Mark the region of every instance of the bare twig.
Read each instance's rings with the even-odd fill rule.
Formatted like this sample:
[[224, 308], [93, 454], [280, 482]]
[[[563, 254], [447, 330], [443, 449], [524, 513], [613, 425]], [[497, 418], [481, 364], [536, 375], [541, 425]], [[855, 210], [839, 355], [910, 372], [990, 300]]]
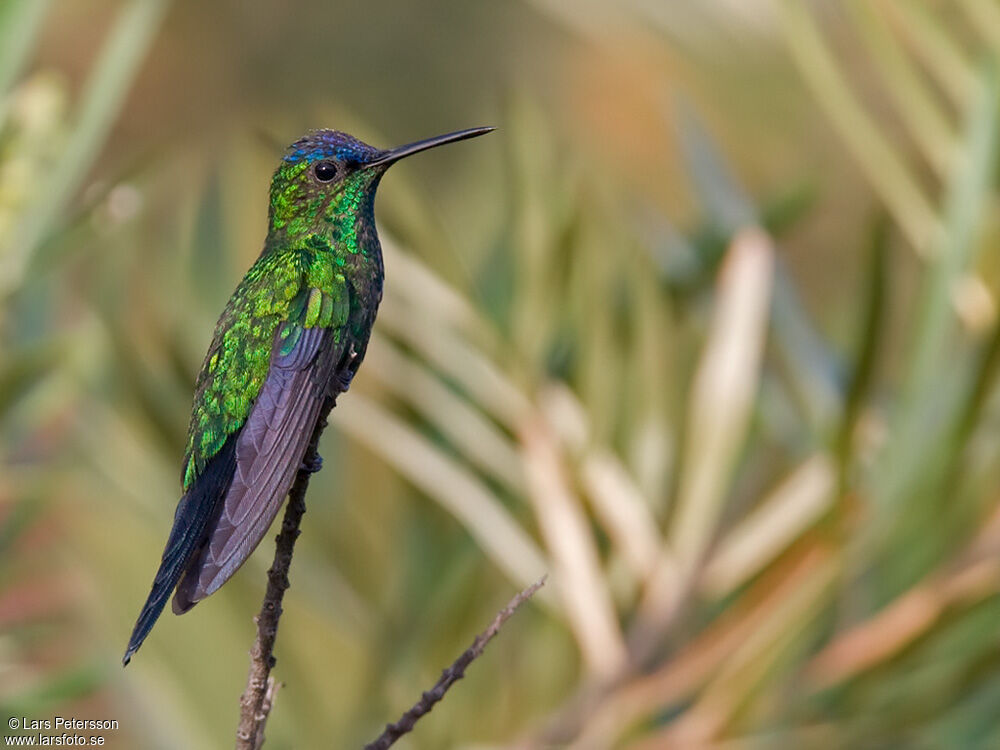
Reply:
[[251, 660], [246, 689], [240, 699], [240, 719], [236, 739], [236, 750], [260, 750], [264, 741], [264, 728], [271, 709], [277, 686], [270, 674], [276, 662], [273, 653], [285, 590], [289, 587], [288, 572], [291, 564], [295, 542], [300, 532], [299, 527], [305, 508], [305, 498], [311, 474], [318, 463], [318, 441], [328, 421], [322, 417], [315, 428], [303, 462], [290, 491], [280, 533], [277, 537], [274, 561], [268, 572], [268, 583], [261, 609], [256, 619], [257, 635], [250, 653]]
[[417, 721], [424, 715], [430, 712], [434, 705], [442, 699], [449, 688], [458, 680], [462, 678], [469, 665], [482, 654], [489, 641], [496, 635], [503, 624], [510, 618], [523, 602], [530, 598], [545, 583], [546, 575], [516, 595], [496, 616], [488, 628], [475, 638], [472, 644], [450, 667], [446, 668], [433, 688], [423, 693], [419, 700], [394, 724], [388, 724], [378, 738], [365, 746], [365, 750], [385, 750], [393, 745], [399, 738], [413, 729]]
[[[260, 612], [256, 617], [257, 635], [250, 653], [250, 666], [246, 688], [240, 700], [240, 720], [236, 738], [236, 750], [260, 750], [264, 742], [264, 729], [279, 685], [270, 674], [276, 662], [273, 653], [285, 590], [289, 587], [288, 573], [302, 517], [305, 511], [305, 497], [313, 468], [318, 462], [318, 442], [327, 422], [324, 417], [316, 426], [303, 461], [304, 468], [299, 471], [290, 491], [281, 530], [277, 538], [274, 561], [268, 572], [268, 584]], [[394, 744], [399, 737], [411, 731], [419, 718], [430, 711], [456, 681], [462, 678], [469, 664], [481, 655], [487, 644], [523, 602], [532, 596], [545, 582], [545, 576], [518, 594], [499, 612], [491, 624], [455, 662], [443, 672], [441, 678], [430, 691], [423, 693], [419, 701], [394, 724], [387, 725], [381, 736], [367, 746], [364, 750], [383, 750]]]

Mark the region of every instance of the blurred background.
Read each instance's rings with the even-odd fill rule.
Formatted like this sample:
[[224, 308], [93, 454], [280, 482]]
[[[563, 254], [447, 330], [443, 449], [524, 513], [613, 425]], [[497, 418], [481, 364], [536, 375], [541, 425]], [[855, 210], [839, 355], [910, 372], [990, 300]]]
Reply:
[[382, 182], [377, 207], [387, 264], [386, 295], [366, 362], [323, 439], [324, 470], [312, 482], [277, 646], [279, 693], [267, 730], [267, 748], [359, 747], [405, 710], [515, 592], [547, 571], [549, 584], [513, 618], [469, 673], [400, 748], [1000, 747], [1000, 432], [996, 150], [1000, 132], [1000, 7], [995, 0], [674, 0], [463, 2], [459, 0], [169, 3], [165, 0], [6, 0], [0, 4], [0, 714], [118, 719], [110, 748], [220, 748], [232, 743], [272, 536], [224, 589], [182, 619], [166, 614], [127, 671], [118, 662], [158, 561], [174, 510], [194, 378], [221, 307], [263, 244], [268, 180], [284, 145], [312, 127], [338, 127], [382, 147], [468, 126], [497, 125], [496, 134], [405, 162]]

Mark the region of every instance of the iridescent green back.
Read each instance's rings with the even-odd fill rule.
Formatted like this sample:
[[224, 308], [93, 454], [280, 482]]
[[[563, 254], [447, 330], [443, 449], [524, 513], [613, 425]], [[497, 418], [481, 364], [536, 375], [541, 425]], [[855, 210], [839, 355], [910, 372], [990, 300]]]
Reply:
[[228, 437], [242, 427], [268, 373], [273, 349], [276, 345], [284, 353], [290, 351], [304, 327], [334, 328], [335, 341], [348, 319], [349, 303], [346, 281], [343, 273], [335, 272], [330, 251], [296, 248], [264, 254], [252, 267], [228, 303], [216, 327], [215, 334], [197, 381], [193, 410], [184, 462], [183, 483], [185, 491], [202, 471], [207, 461], [218, 452]]

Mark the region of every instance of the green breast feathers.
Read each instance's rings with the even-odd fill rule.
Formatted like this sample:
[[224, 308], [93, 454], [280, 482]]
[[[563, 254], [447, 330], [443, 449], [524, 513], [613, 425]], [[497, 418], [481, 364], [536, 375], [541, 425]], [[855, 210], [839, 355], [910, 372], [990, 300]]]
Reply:
[[344, 275], [336, 270], [331, 253], [309, 247], [269, 251], [260, 257], [248, 272], [230, 299], [217, 324], [212, 342], [197, 380], [182, 476], [183, 490], [188, 490], [210, 459], [222, 448], [228, 437], [243, 426], [268, 374], [273, 349], [285, 355], [291, 352], [304, 329], [318, 327], [334, 329], [334, 341], [338, 341], [349, 314], [349, 297]]

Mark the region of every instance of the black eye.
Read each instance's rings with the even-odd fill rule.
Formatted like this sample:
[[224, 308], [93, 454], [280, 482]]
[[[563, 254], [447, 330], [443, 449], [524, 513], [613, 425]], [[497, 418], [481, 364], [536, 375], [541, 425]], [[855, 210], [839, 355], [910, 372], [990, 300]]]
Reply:
[[334, 179], [337, 175], [337, 167], [333, 162], [327, 161], [319, 161], [314, 168], [314, 172], [317, 179], [322, 182], [328, 182]]

